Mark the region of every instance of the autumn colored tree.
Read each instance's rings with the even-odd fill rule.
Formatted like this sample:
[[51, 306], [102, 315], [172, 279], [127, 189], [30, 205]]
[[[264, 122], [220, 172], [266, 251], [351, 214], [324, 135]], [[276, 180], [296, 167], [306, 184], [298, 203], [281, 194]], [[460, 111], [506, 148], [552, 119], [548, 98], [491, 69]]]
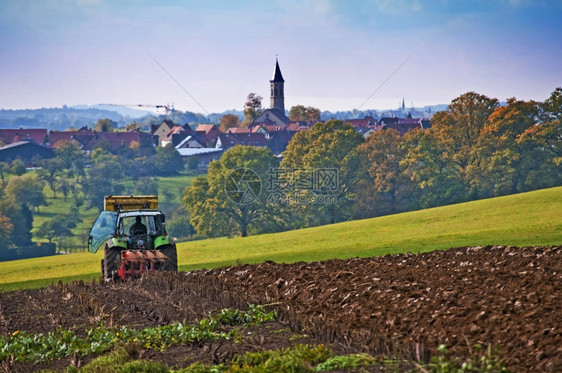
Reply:
[[393, 129], [389, 129], [372, 133], [364, 143], [359, 146], [359, 153], [362, 158], [362, 163], [368, 172], [373, 192], [375, 193], [374, 200], [377, 205], [376, 209], [378, 214], [387, 214], [405, 210], [409, 208], [413, 202], [412, 198], [415, 187], [408, 175], [403, 172], [403, 167], [401, 164], [406, 154], [405, 143], [399, 131]]
[[558, 121], [562, 120], [562, 87], [558, 87], [552, 93], [550, 97], [542, 103], [541, 107], [541, 122], [549, 122], [558, 120]]
[[520, 136], [537, 122], [539, 111], [539, 105], [535, 102], [519, 101], [514, 98], [507, 100], [507, 105], [498, 107], [490, 114], [488, 122], [482, 130], [478, 141], [475, 145], [476, 161], [469, 171], [468, 175], [471, 179], [471, 188], [477, 191], [477, 198], [483, 198], [515, 193], [523, 191], [526, 177], [530, 170], [536, 167], [536, 160], [528, 156], [529, 147], [516, 141]]
[[96, 131], [101, 132], [114, 132], [114, 129], [117, 127], [118, 123], [111, 120], [107, 118], [103, 119], [99, 119], [96, 123]]
[[534, 167], [530, 169], [525, 179], [525, 189], [530, 190], [555, 186], [562, 185], [562, 123], [560, 119], [550, 121], [538, 124], [527, 129], [517, 140], [518, 145], [523, 146], [526, 151], [524, 155], [528, 162], [533, 162]]
[[245, 128], [250, 124], [261, 114], [262, 110], [262, 97], [254, 93], [250, 93], [247, 97], [244, 107], [244, 114], [245, 118], [241, 126]]
[[444, 200], [443, 203], [455, 203], [477, 197], [477, 193], [471, 184], [471, 168], [477, 164], [480, 156], [475, 146], [478, 141], [481, 132], [488, 120], [489, 116], [498, 105], [498, 100], [472, 92], [464, 94], [453, 100], [449, 106], [449, 110], [436, 113], [432, 119], [432, 131], [440, 148], [440, 156], [448, 164], [444, 170], [449, 178], [454, 178], [458, 180], [450, 180], [453, 188], [461, 188], [458, 192], [446, 194], [456, 198], [449, 200]]
[[240, 126], [240, 122], [239, 117], [233, 114], [226, 114], [222, 116], [221, 116], [219, 120], [220, 126], [220, 130], [223, 132], [227, 132], [228, 128], [238, 127]]
[[312, 107], [306, 107], [302, 105], [297, 105], [292, 107], [289, 111], [289, 119], [293, 121], [315, 121], [315, 122], [320, 120], [321, 114], [320, 109]]

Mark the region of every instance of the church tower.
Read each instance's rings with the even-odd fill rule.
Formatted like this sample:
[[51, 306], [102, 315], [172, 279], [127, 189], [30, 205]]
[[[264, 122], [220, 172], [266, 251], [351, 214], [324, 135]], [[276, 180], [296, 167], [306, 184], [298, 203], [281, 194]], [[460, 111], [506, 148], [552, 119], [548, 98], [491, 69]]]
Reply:
[[270, 107], [272, 109], [279, 109], [285, 115], [284, 96], [284, 80], [282, 76], [278, 62], [276, 58], [276, 64], [274, 72], [271, 80], [270, 81], [271, 92]]

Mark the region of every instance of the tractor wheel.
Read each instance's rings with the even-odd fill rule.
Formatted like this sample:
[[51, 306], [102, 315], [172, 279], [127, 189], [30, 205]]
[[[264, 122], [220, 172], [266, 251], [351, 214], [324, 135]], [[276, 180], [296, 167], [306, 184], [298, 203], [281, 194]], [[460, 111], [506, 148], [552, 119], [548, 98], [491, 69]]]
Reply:
[[117, 271], [120, 265], [121, 251], [117, 248], [110, 248], [106, 246], [105, 249], [103, 263], [104, 261], [104, 273], [103, 273], [105, 281], [114, 281], [117, 277]]
[[104, 259], [101, 259], [101, 278], [103, 281], [104, 277]]
[[160, 248], [160, 252], [167, 256], [169, 259], [169, 261], [163, 264], [162, 270], [166, 271], [170, 271], [177, 272], [178, 267], [177, 266], [177, 255], [176, 246], [174, 245], [165, 245]]

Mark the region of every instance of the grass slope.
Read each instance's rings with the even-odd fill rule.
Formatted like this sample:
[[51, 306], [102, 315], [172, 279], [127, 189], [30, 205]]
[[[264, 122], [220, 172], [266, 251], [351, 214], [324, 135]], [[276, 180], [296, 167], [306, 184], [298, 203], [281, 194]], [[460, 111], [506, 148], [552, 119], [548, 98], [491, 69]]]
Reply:
[[[279, 233], [245, 237], [208, 239], [177, 244], [180, 270], [190, 270], [200, 268], [209, 268], [240, 263], [253, 263], [269, 260], [280, 262], [313, 261], [334, 258], [364, 257], [409, 252], [415, 253], [460, 246], [493, 244], [527, 246], [532, 245], [558, 245], [562, 243], [562, 186], [538, 191], [387, 216]], [[0, 287], [7, 290], [31, 287], [40, 287], [59, 280], [88, 279], [99, 277], [100, 260], [104, 253], [93, 254], [82, 253], [1, 263], [0, 272]]]

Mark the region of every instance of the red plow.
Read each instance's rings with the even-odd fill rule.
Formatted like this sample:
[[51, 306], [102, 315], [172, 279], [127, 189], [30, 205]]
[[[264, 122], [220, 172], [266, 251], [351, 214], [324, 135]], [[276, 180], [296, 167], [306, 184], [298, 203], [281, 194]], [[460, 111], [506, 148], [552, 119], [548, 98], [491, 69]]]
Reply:
[[128, 277], [137, 277], [144, 273], [152, 272], [162, 270], [171, 260], [159, 250], [126, 250], [121, 252], [121, 264], [117, 272], [119, 277], [124, 280]]

